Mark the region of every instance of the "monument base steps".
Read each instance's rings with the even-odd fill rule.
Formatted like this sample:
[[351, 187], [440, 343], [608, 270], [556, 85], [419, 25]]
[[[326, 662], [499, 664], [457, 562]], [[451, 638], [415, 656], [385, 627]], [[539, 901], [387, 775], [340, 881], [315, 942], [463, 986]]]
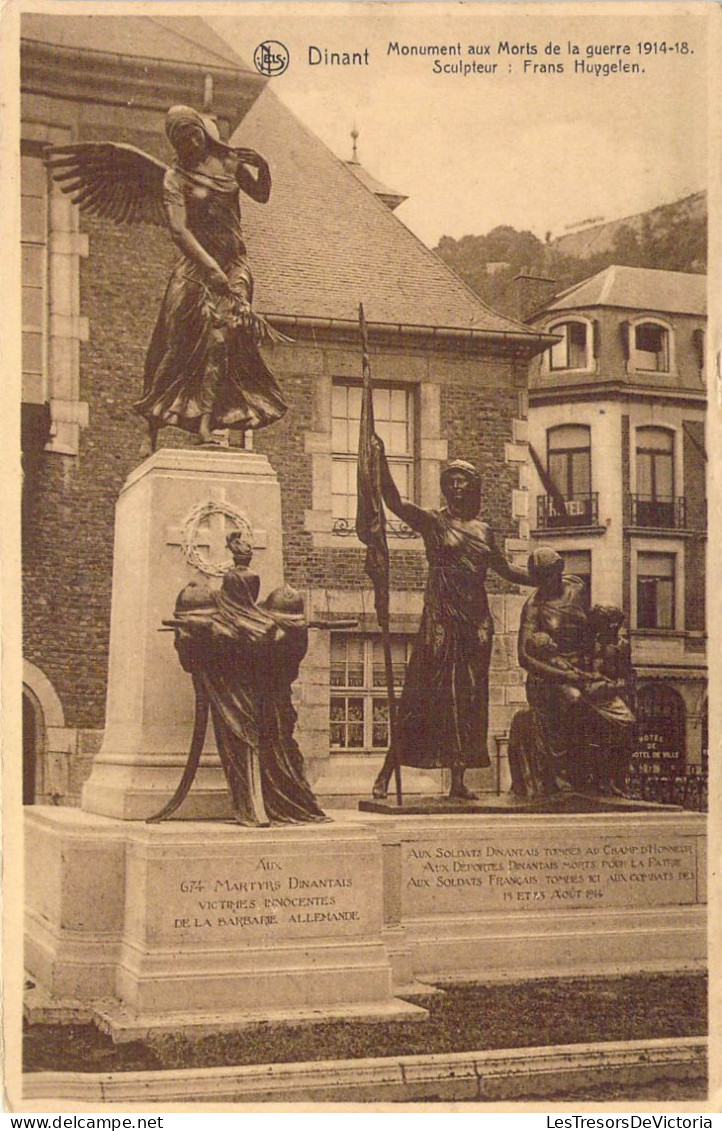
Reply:
[[[187, 760], [187, 753], [160, 758], [157, 765], [123, 767], [117, 763], [94, 763], [92, 783], [87, 784], [84, 795], [84, 807], [90, 812], [97, 812], [101, 802], [94, 808], [89, 808], [97, 793], [105, 809], [105, 815], [128, 821], [142, 821], [160, 810], [173, 794], [182, 776]], [[214, 750], [204, 755], [191, 790], [177, 812], [177, 819], [192, 821], [217, 821], [231, 819], [231, 810], [225, 778], [217, 755]], [[207, 737], [207, 746], [215, 746], [211, 733]], [[184, 734], [182, 741], [188, 743], [188, 735]]]
[[80, 1102], [90, 1105], [139, 1103], [165, 1105], [173, 1103], [251, 1104], [270, 1103], [372, 1103], [462, 1101], [493, 1102], [548, 1097], [552, 1103], [571, 1092], [568, 1103], [578, 1099], [581, 1092], [602, 1085], [618, 1089], [673, 1080], [693, 1082], [699, 1087], [707, 1072], [706, 1039], [695, 1037], [463, 1052], [353, 1060], [168, 1070], [163, 1072], [106, 1072], [100, 1073], [36, 1072], [23, 1077], [23, 1099], [37, 1103]]
[[635, 912], [634, 922], [628, 912], [599, 914], [572, 912], [545, 923], [526, 915], [497, 919], [483, 925], [475, 915], [447, 920], [441, 930], [436, 919], [407, 924], [407, 943], [416, 975], [444, 985], [464, 981], [483, 981], [506, 976], [511, 968], [515, 979], [649, 972], [703, 966], [706, 949], [706, 909], [665, 909]]
[[580, 968], [570, 975], [556, 967], [546, 967], [540, 965], [527, 974], [517, 971], [511, 974], [504, 970], [491, 970], [480, 975], [478, 971], [458, 972], [435, 976], [434, 985], [441, 993], [446, 992], [445, 987], [462, 984], [479, 985], [506, 983], [522, 984], [530, 982], [557, 981], [561, 978], [574, 977], [603, 979], [635, 975], [653, 975], [664, 974], [677, 975], [706, 973], [707, 967], [706, 957], [686, 962], [676, 959], [666, 960], [653, 958], [647, 963], [641, 965], [639, 961], [610, 963], [606, 965], [595, 963], [587, 970]]
[[[360, 797], [370, 798], [374, 781], [382, 765], [382, 758], [345, 754], [341, 757], [332, 755], [322, 767], [313, 784], [314, 792], [323, 809], [357, 809]], [[427, 771], [403, 767], [403, 796], [415, 798], [442, 792], [442, 771], [434, 770]], [[395, 786], [393, 778], [390, 785], [390, 794], [395, 795]]]
[[93, 1019], [98, 1027], [112, 1037], [116, 1044], [180, 1034], [190, 1039], [200, 1039], [206, 1036], [223, 1033], [234, 1033], [262, 1025], [263, 1029], [308, 1026], [323, 1022], [352, 1021], [356, 1024], [367, 1024], [397, 1022], [423, 1022], [428, 1016], [427, 1010], [398, 999], [393, 1000], [301, 1010], [273, 1008], [264, 1011], [210, 1012], [182, 1012], [163, 1014], [138, 1014], [128, 1010], [116, 1001], [93, 1009]]

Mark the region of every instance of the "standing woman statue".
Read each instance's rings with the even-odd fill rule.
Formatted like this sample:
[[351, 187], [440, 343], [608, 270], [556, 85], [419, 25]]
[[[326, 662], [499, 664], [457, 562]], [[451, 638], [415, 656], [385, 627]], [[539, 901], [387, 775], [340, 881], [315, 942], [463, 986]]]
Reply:
[[[397, 712], [394, 742], [403, 765], [426, 768], [448, 767], [451, 775], [450, 798], [475, 799], [464, 783], [465, 769], [490, 766], [487, 742], [489, 673], [494, 628], [485, 585], [488, 569], [515, 584], [529, 584], [527, 572], [510, 564], [496, 545], [491, 527], [478, 518], [481, 499], [480, 477], [474, 465], [462, 460], [452, 461], [441, 473], [441, 489], [447, 505], [439, 510], [428, 510], [402, 500], [389, 469], [381, 439], [375, 438], [380, 454], [383, 500], [393, 513], [423, 537], [429, 567], [421, 623], [412, 652]], [[373, 797], [386, 798], [396, 756], [392, 747], [374, 784]]]
[[259, 342], [272, 333], [264, 320], [252, 311], [253, 282], [241, 227], [240, 192], [263, 204], [270, 196], [271, 180], [267, 162], [252, 149], [234, 149], [221, 142], [215, 121], [186, 106], [173, 106], [166, 116], [166, 134], [176, 154], [172, 169], [132, 146], [112, 143], [72, 144], [51, 149], [47, 159], [54, 178], [77, 205], [91, 214], [121, 222], [143, 221], [167, 225], [181, 254], [172, 271], [146, 358], [143, 395], [133, 408], [148, 421], [150, 449], [155, 451], [158, 429], [168, 424], [197, 435], [202, 443], [214, 443], [213, 429], [226, 428], [245, 430], [265, 427], [279, 419], [287, 409], [279, 387], [260, 353]]

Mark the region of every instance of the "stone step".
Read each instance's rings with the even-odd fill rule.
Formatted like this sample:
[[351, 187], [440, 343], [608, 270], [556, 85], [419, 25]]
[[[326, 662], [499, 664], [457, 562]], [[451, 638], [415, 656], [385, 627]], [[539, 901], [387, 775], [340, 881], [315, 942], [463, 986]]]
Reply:
[[165, 1071], [112, 1073], [71, 1073], [47, 1072], [23, 1076], [23, 1098], [27, 1101], [73, 1101], [97, 1105], [194, 1103], [274, 1103], [309, 1102], [359, 1103], [523, 1100], [527, 1096], [556, 1098], [588, 1087], [651, 1084], [660, 1079], [693, 1080], [706, 1075], [707, 1041], [701, 1037], [689, 1037], [428, 1055]]

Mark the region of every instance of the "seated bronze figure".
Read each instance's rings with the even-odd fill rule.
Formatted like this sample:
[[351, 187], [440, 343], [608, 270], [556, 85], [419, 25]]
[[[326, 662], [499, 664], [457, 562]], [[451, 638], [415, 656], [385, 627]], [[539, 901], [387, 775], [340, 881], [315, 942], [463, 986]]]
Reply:
[[621, 794], [629, 760], [635, 719], [629, 705], [631, 666], [628, 643], [620, 633], [624, 615], [613, 606], [596, 606], [588, 612], [585, 607], [583, 582], [576, 576], [564, 573], [564, 559], [551, 548], [539, 547], [529, 557], [529, 579], [537, 588], [522, 610], [518, 639], [518, 661], [528, 674], [526, 690], [529, 707], [516, 713], [510, 727], [509, 758], [513, 794], [524, 797], [542, 796], [567, 789]]

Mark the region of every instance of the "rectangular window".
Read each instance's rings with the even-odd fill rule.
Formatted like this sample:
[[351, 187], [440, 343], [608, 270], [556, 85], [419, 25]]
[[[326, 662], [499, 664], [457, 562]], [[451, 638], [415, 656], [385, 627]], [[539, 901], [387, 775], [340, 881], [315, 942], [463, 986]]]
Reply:
[[573, 550], [569, 551], [559, 550], [564, 561], [564, 572], [578, 576], [584, 583], [584, 594], [585, 604], [588, 609], [591, 605], [591, 595], [592, 573], [591, 550]]
[[[591, 431], [587, 425], [560, 425], [547, 430], [547, 470], [557, 493], [538, 497], [537, 504], [539, 525], [544, 528], [593, 525], [597, 520], [597, 496], [591, 490]], [[564, 503], [563, 508], [558, 496], [562, 496]]]
[[[332, 634], [331, 639], [330, 697], [330, 743], [332, 751], [383, 752], [388, 749], [389, 739], [388, 703], [385, 662], [381, 637], [349, 634]], [[413, 638], [401, 635], [391, 637], [392, 665], [395, 691], [398, 697], [402, 689]]]
[[671, 452], [649, 451], [638, 450], [637, 463], [637, 480], [638, 492], [642, 497], [652, 500], [671, 501], [674, 494], [673, 457]]
[[[360, 385], [334, 382], [332, 393], [332, 511], [334, 520], [340, 520], [352, 527], [355, 522], [357, 495], [356, 477], [362, 390]], [[403, 498], [412, 499], [414, 491], [413, 474], [414, 452], [414, 401], [412, 389], [387, 385], [374, 385], [374, 411], [376, 431], [384, 443], [391, 472]]]
[[548, 467], [549, 475], [560, 492], [567, 499], [588, 495], [591, 489], [591, 448], [589, 427], [580, 425], [563, 425], [548, 430], [547, 436], [548, 450]]
[[637, 525], [648, 527], [676, 527], [681, 516], [676, 513], [674, 474], [674, 434], [665, 429], [649, 427], [638, 429], [636, 456], [637, 490], [634, 519]]
[[22, 357], [23, 401], [40, 404], [46, 399], [44, 377], [45, 367], [47, 302], [47, 175], [42, 155], [23, 148], [21, 155], [21, 239], [22, 261], [21, 273], [22, 283]]
[[551, 347], [550, 356], [550, 369], [555, 370], [569, 369], [574, 370], [587, 368], [587, 323], [573, 321], [552, 327], [550, 333], [562, 336], [561, 340]]
[[667, 328], [653, 323], [640, 323], [635, 328], [635, 364], [637, 369], [660, 372], [669, 372], [669, 342]]
[[675, 629], [675, 554], [640, 552], [637, 557], [637, 624], [638, 628], [659, 629]]

